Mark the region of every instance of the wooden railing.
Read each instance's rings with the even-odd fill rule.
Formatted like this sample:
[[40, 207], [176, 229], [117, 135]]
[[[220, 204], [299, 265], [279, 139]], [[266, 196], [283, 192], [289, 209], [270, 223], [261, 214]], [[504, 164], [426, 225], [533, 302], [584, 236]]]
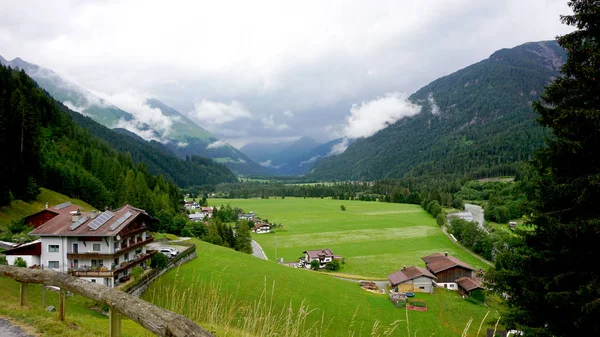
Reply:
[[109, 330], [111, 336], [121, 336], [121, 314], [136, 322], [156, 335], [179, 337], [189, 336], [208, 337], [213, 335], [184, 316], [172, 312], [116, 289], [111, 288], [62, 273], [46, 270], [22, 268], [12, 266], [0, 265], [0, 276], [11, 278], [21, 283], [21, 305], [25, 305], [27, 301], [27, 294], [28, 284], [43, 284], [60, 288], [59, 305], [59, 320], [64, 320], [65, 315], [64, 308], [66, 290], [75, 293], [107, 305], [110, 309]]

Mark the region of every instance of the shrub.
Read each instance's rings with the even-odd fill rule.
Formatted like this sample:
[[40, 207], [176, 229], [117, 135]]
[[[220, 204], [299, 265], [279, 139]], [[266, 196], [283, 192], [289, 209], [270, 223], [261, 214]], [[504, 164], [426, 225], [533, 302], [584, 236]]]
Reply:
[[161, 253], [157, 253], [152, 256], [151, 261], [151, 268], [155, 268], [162, 269], [166, 268], [166, 267], [168, 263], [168, 257], [165, 255]]
[[436, 218], [436, 221], [439, 226], [444, 226], [444, 225], [446, 222], [446, 217], [444, 213], [445, 212], [440, 212]]
[[310, 264], [310, 268], [314, 270], [318, 270], [320, 266], [320, 262], [317, 260], [312, 260]]
[[136, 281], [139, 280], [139, 279], [143, 273], [143, 269], [139, 266], [137, 266], [132, 269], [131, 275]]
[[19, 267], [27, 267], [27, 263], [26, 262], [23, 258], [19, 257], [15, 260], [14, 265], [14, 266]]
[[0, 265], [7, 265], [8, 263], [5, 256], [0, 256]]
[[340, 265], [339, 261], [335, 260], [332, 261], [327, 263], [325, 267], [326, 270], [335, 271], [341, 270], [340, 269]]
[[346, 209], [347, 208], [343, 205], [340, 206], [341, 211], [345, 211]]

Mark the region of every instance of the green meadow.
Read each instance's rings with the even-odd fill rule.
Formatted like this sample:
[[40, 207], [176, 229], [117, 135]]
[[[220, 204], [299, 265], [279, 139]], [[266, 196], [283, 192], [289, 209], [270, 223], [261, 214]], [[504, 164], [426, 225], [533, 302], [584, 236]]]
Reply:
[[[272, 198], [268, 199], [209, 199], [209, 205], [216, 206], [228, 204], [242, 208], [245, 212], [254, 211], [261, 218], [277, 224], [281, 223], [284, 227], [269, 234], [254, 234], [253, 238], [262, 246], [269, 259], [284, 257], [284, 261], [297, 261], [304, 250], [330, 248], [336, 254], [346, 258], [341, 273], [377, 278], [383, 278], [406, 265], [424, 266], [421, 257], [437, 252], [446, 252], [461, 259], [476, 268], [486, 268], [484, 264], [451, 242], [444, 234], [433, 217], [417, 205], [356, 201], [348, 201], [314, 198]], [[342, 204], [347, 208], [344, 212], [339, 208]]]
[[[210, 330], [218, 332], [218, 336], [397, 336], [421, 336], [451, 337], [460, 336], [470, 319], [474, 319], [466, 336], [475, 336], [481, 322], [484, 321], [483, 328], [494, 325], [499, 314], [494, 303], [488, 306], [467, 302], [455, 292], [437, 289], [435, 294], [417, 294], [416, 298], [427, 302], [428, 312], [419, 312], [396, 308], [385, 295], [373, 293], [360, 289], [358, 283], [334, 278], [319, 272], [283, 266], [226, 248], [195, 240], [198, 257], [175, 269], [168, 271], [145, 292], [143, 298], [151, 302], [184, 315]], [[489, 310], [489, 316], [483, 320]], [[484, 332], [476, 336], [485, 336]]]

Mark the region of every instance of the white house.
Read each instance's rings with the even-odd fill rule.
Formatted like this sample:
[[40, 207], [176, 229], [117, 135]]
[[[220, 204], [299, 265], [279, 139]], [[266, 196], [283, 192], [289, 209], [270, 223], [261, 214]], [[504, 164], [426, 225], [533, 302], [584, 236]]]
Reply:
[[114, 211], [96, 212], [81, 212], [77, 210], [57, 215], [32, 231], [30, 235], [39, 237], [39, 256], [36, 264], [42, 268], [63, 272], [111, 287], [116, 285], [124, 278], [128, 276], [133, 268], [138, 265], [145, 267], [147, 260], [156, 252], [147, 250], [146, 245], [155, 239], [150, 235], [147, 228], [148, 224], [156, 220], [143, 210], [126, 205]]
[[325, 268], [325, 266], [328, 262], [332, 262], [334, 260], [340, 260], [343, 258], [340, 256], [334, 255], [332, 251], [328, 248], [317, 250], [309, 250], [302, 252], [306, 255], [301, 259], [301, 263], [307, 268], [310, 268], [310, 265], [313, 260], [316, 260], [320, 262], [319, 268]]
[[202, 221], [204, 220], [206, 216], [204, 213], [198, 212], [196, 213], [192, 213], [188, 215], [188, 219], [191, 221], [196, 222]]

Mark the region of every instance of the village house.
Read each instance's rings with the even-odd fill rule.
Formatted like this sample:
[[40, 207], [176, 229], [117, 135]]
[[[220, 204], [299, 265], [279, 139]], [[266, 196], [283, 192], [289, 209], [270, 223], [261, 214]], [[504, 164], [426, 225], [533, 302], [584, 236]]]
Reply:
[[206, 218], [212, 218], [213, 214], [213, 207], [200, 207], [201, 211], [200, 212], [204, 214]]
[[192, 213], [188, 215], [188, 219], [193, 222], [199, 222], [204, 220], [206, 216], [204, 213], [200, 212], [195, 212], [197, 213]]
[[73, 211], [80, 209], [80, 207], [69, 202], [65, 202], [48, 208], [48, 204], [46, 202], [46, 208], [40, 211], [30, 215], [24, 218], [26, 225], [36, 228], [47, 222], [53, 218], [60, 214], [68, 214]]
[[185, 203], [185, 207], [187, 210], [196, 209], [200, 209], [200, 204], [195, 201], [186, 201]]
[[146, 246], [155, 239], [149, 235], [147, 226], [156, 220], [141, 209], [126, 205], [114, 211], [94, 212], [81, 212], [79, 207], [75, 205], [69, 205], [76, 209], [69, 212], [60, 212], [33, 230], [29, 234], [40, 238], [37, 242], [33, 242], [27, 245], [23, 245], [6, 252], [13, 264], [17, 257], [21, 257], [29, 261], [28, 266], [36, 265], [41, 268], [68, 273], [92, 282], [99, 283], [111, 287], [116, 286], [122, 280], [127, 279], [133, 268], [138, 265], [145, 267], [149, 258], [156, 252], [147, 250]]
[[483, 290], [484, 290], [479, 279], [471, 277], [462, 277], [458, 279], [457, 278], [456, 282], [458, 286], [458, 291], [462, 294], [467, 296], [471, 296], [474, 291]]
[[249, 212], [251, 213], [241, 214], [238, 215], [238, 220], [244, 220], [251, 221], [255, 220], [256, 216], [257, 215], [253, 212]]
[[328, 248], [317, 250], [309, 250], [302, 252], [306, 255], [300, 259], [301, 264], [305, 266], [306, 268], [310, 268], [311, 262], [315, 260], [319, 261], [319, 268], [325, 268], [325, 266], [328, 262], [332, 262], [334, 260], [342, 260], [341, 256], [334, 255], [332, 251]]
[[445, 253], [445, 254], [436, 253], [422, 258], [426, 265], [426, 269], [438, 279], [435, 282], [437, 287], [442, 287], [454, 290], [458, 290], [457, 280], [463, 277], [468, 277], [470, 278], [474, 276], [474, 268], [462, 261]]
[[390, 282], [390, 286], [395, 289], [396, 292], [416, 292], [433, 293], [436, 277], [426, 269], [414, 266], [409, 267], [403, 266], [405, 268], [387, 276]]
[[251, 231], [256, 233], [257, 234], [270, 233], [272, 228], [272, 225], [262, 221], [258, 221], [257, 223], [256, 221], [253, 228], [251, 228]]

